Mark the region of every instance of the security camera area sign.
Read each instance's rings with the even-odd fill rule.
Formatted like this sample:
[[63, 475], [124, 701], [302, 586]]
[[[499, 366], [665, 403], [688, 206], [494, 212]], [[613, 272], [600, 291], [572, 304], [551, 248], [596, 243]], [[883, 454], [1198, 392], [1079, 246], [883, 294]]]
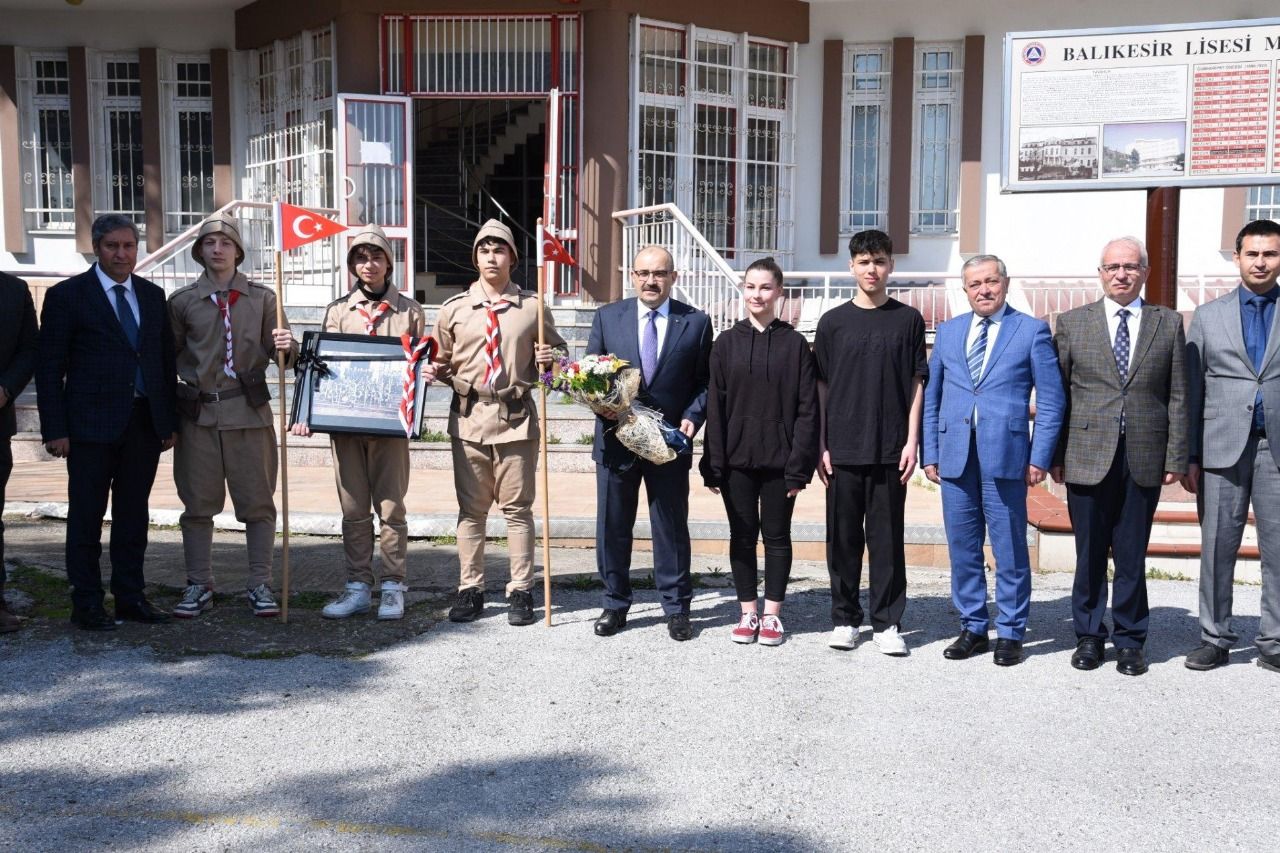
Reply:
[[1200, 24], [1181, 24], [1155, 27], [1006, 34], [1002, 177], [1005, 192], [1274, 184], [1280, 182], [1280, 18]]

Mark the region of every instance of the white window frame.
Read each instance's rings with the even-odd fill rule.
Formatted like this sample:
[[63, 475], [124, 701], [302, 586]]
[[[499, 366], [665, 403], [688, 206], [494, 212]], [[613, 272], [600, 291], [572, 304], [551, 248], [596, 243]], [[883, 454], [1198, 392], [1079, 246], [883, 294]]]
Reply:
[[[917, 42], [913, 62], [912, 170], [910, 224], [911, 232], [919, 234], [954, 234], [958, 227], [958, 198], [962, 112], [963, 42]], [[943, 206], [924, 209], [922, 205], [926, 188], [922, 184], [927, 178], [924, 173], [925, 161], [940, 152], [945, 160], [945, 198]], [[927, 107], [948, 106], [948, 126], [942, 152], [930, 151], [930, 142], [923, 137], [922, 114]], [[940, 53], [950, 53], [950, 67], [946, 69], [925, 69], [926, 56]]]
[[[869, 228], [885, 229], [887, 225], [889, 179], [892, 78], [892, 43], [848, 43], [844, 44], [842, 66], [842, 101], [840, 195], [839, 230], [844, 237]], [[854, 173], [858, 147], [871, 141], [854, 139], [853, 114], [856, 108], [876, 108], [878, 116], [877, 138], [873, 141], [876, 154], [875, 172], [875, 205], [873, 209], [855, 209], [854, 181], [860, 177]], [[857, 70], [857, 60], [863, 57], [879, 58], [879, 71]], [[877, 84], [875, 88], [859, 88], [859, 81], [870, 82], [873, 78]]]
[[1246, 200], [1245, 215], [1246, 222], [1262, 219], [1268, 219], [1280, 222], [1280, 185], [1249, 186]]
[[[631, 127], [629, 137], [630, 202], [634, 207], [645, 203], [644, 180], [643, 158], [647, 156], [675, 156], [671, 200], [695, 222], [696, 166], [698, 160], [719, 160], [732, 163], [734, 204], [730, 212], [731, 241], [707, 239], [737, 267], [772, 254], [785, 267], [794, 253], [793, 196], [795, 161], [794, 155], [797, 45], [743, 33], [731, 33], [637, 17], [633, 19]], [[676, 65], [685, 81], [663, 92], [642, 92], [642, 65], [651, 54], [643, 53], [642, 30], [648, 27], [683, 33], [683, 51], [681, 57], [662, 56], [659, 61]], [[750, 167], [776, 167], [776, 234], [773, 246], [758, 246], [749, 241], [760, 232], [746, 221], [747, 201], [746, 172]], [[728, 158], [695, 156], [698, 107], [734, 110], [732, 150]], [[646, 106], [675, 111], [675, 152], [656, 152], [642, 148], [642, 118]], [[748, 161], [748, 133], [752, 120], [778, 121], [777, 162]], [[749, 75], [771, 75], [784, 82], [786, 96], [781, 104], [749, 103]], [[781, 73], [750, 68], [752, 44], [779, 47], [786, 51], [786, 67]], [[730, 67], [698, 60], [698, 42], [729, 46], [733, 59]], [[699, 68], [727, 72], [727, 91], [697, 90]]]
[[[143, 158], [143, 109], [141, 93], [141, 67], [138, 51], [90, 53], [91, 76], [89, 81], [91, 110], [90, 118], [93, 185], [92, 195], [95, 214], [118, 213], [132, 218], [140, 232], [145, 233], [145, 170]], [[138, 133], [134, 160], [136, 171], [128, 175], [117, 175], [112, 161], [117, 148], [110, 140], [111, 115], [118, 113], [137, 113]], [[109, 66], [116, 63], [131, 64], [138, 67], [137, 94], [108, 94], [112, 81], [128, 80], [128, 78], [109, 78]], [[136, 190], [134, 197], [139, 206], [132, 209], [124, 209], [116, 202], [121, 181], [128, 181]]]
[[[23, 204], [27, 231], [34, 233], [67, 233], [75, 230], [75, 208], [71, 146], [72, 131], [70, 66], [67, 50], [57, 51], [32, 51], [20, 56], [19, 96], [22, 161]], [[67, 117], [67, 158], [62, 170], [55, 173], [41, 167], [49, 165], [42, 155], [43, 147], [38, 120], [40, 110], [64, 110]], [[40, 62], [61, 62], [67, 67], [66, 94], [39, 94], [37, 69]], [[45, 207], [40, 188], [56, 183], [60, 196], [69, 193], [67, 207]], [[49, 77], [54, 81], [63, 78]]]
[[[162, 132], [162, 156], [164, 175], [164, 219], [166, 234], [172, 236], [197, 223], [213, 209], [214, 178], [212, 155], [207, 173], [184, 174], [181, 152], [181, 132], [179, 116], [184, 113], [202, 113], [208, 115], [210, 131], [208, 138], [198, 141], [202, 152], [212, 153], [213, 89], [211, 60], [208, 53], [162, 55], [161, 100]], [[208, 82], [179, 79], [179, 67], [204, 64], [210, 71]], [[186, 206], [183, 191], [191, 180], [199, 181], [207, 203]], [[182, 91], [183, 87], [192, 85], [207, 86], [207, 94], [194, 94]]]

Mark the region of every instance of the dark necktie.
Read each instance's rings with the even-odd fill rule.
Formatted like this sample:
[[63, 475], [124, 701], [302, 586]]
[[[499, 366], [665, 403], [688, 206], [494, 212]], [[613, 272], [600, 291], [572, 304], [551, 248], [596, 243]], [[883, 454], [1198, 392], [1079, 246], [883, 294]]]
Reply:
[[640, 350], [642, 374], [646, 385], [650, 383], [656, 371], [658, 358], [658, 339], [656, 321], [658, 313], [655, 309], [648, 312], [648, 322], [644, 330]]
[[[1252, 309], [1250, 324], [1250, 332], [1246, 340], [1247, 350], [1256, 372], [1260, 374], [1262, 369], [1264, 356], [1267, 348], [1269, 328], [1266, 322], [1266, 308], [1269, 301], [1266, 297], [1259, 295], [1252, 295], [1248, 301]], [[1260, 389], [1255, 396], [1253, 427], [1255, 431], [1265, 430], [1265, 420], [1262, 394]]]
[[984, 317], [979, 322], [980, 329], [979, 334], [967, 355], [967, 361], [973, 384], [977, 385], [982, 374], [983, 364], [988, 342], [988, 330], [991, 323], [990, 318]]
[[1119, 321], [1114, 343], [1113, 350], [1117, 368], [1122, 383], [1126, 382], [1129, 368], [1130, 356], [1130, 334], [1127, 322], [1131, 312], [1126, 308], [1121, 308], [1117, 313]]
[[[139, 348], [139, 330], [136, 319], [128, 303], [126, 295], [127, 291], [124, 285], [118, 284], [113, 287], [116, 313], [125, 335], [136, 354]], [[140, 396], [145, 394], [144, 379], [139, 359], [136, 369], [135, 380], [135, 393]]]

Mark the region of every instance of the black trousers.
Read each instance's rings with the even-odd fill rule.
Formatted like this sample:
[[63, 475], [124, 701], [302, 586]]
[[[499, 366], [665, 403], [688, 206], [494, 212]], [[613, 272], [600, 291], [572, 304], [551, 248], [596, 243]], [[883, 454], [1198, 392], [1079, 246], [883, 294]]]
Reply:
[[80, 607], [101, 605], [104, 597], [100, 564], [103, 520], [110, 497], [113, 521], [110, 533], [111, 590], [118, 604], [140, 601], [145, 587], [143, 568], [148, 532], [148, 503], [161, 449], [145, 398], [136, 400], [125, 432], [113, 443], [72, 442], [67, 460], [69, 501], [65, 555], [73, 605]]
[[765, 599], [778, 602], [783, 601], [793, 559], [790, 529], [795, 500], [788, 497], [783, 473], [748, 470], [729, 469], [721, 493], [730, 526], [729, 558], [736, 592], [739, 602], [755, 602], [758, 595], [757, 540], [763, 538], [765, 557]]
[[906, 604], [905, 549], [904, 545], [906, 485], [900, 481], [900, 473], [894, 464], [835, 466], [827, 493], [827, 558], [832, 595], [831, 618], [835, 626], [860, 626], [864, 614], [859, 598], [864, 547], [868, 554], [869, 582], [869, 605], [873, 630], [877, 632], [900, 624]]
[[3, 513], [7, 483], [12, 471], [13, 463], [11, 446], [9, 438], [0, 439], [0, 589], [4, 586], [7, 579], [4, 561], [5, 557]]
[[1102, 481], [1093, 486], [1067, 485], [1069, 514], [1074, 531], [1077, 559], [1072, 595], [1073, 624], [1077, 638], [1094, 637], [1106, 640], [1108, 633], [1104, 620], [1108, 597], [1107, 571], [1109, 550], [1113, 558], [1115, 568], [1112, 592], [1113, 644], [1119, 648], [1139, 648], [1144, 645], [1148, 631], [1149, 611], [1145, 573], [1145, 557], [1160, 492], [1160, 486], [1143, 487], [1136, 484], [1131, 476], [1125, 451], [1125, 438], [1121, 436], [1111, 467]]

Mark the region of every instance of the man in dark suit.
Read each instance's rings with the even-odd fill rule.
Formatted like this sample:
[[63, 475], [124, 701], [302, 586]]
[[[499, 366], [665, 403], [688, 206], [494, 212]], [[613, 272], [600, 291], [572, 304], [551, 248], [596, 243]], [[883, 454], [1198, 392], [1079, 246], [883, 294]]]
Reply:
[[92, 240], [97, 262], [86, 272], [54, 285], [44, 296], [36, 373], [37, 397], [43, 439], [50, 454], [67, 459], [69, 503], [65, 554], [73, 606], [71, 622], [84, 630], [114, 630], [116, 622], [105, 611], [100, 565], [102, 526], [109, 496], [112, 507], [110, 550], [116, 618], [155, 624], [169, 620], [145, 599], [143, 565], [148, 533], [148, 501], [160, 453], [174, 444], [175, 361], [163, 289], [132, 274], [137, 258], [138, 231], [130, 218], [108, 213], [93, 222]]
[[[10, 441], [16, 430], [15, 400], [31, 379], [36, 357], [37, 327], [33, 303], [27, 283], [16, 277], [0, 272], [0, 513], [5, 503], [5, 490], [13, 465]], [[3, 522], [0, 518], [0, 634], [15, 631], [20, 627], [18, 619], [8, 611], [4, 596], [5, 583]]]
[[1184, 664], [1191, 670], [1206, 671], [1225, 664], [1238, 636], [1232, 626], [1233, 583], [1237, 556], [1252, 504], [1261, 558], [1261, 601], [1258, 666], [1280, 673], [1280, 471], [1280, 312], [1275, 307], [1280, 294], [1280, 224], [1267, 219], [1246, 223], [1237, 236], [1234, 258], [1241, 276], [1241, 287], [1196, 308], [1187, 336], [1188, 406], [1190, 413], [1188, 441], [1190, 462], [1184, 486], [1197, 493], [1202, 536], [1199, 593], [1200, 646], [1189, 653]]
[[[688, 615], [692, 592], [688, 524], [689, 454], [659, 466], [639, 458], [620, 444], [612, 432], [613, 421], [598, 417], [592, 456], [597, 465], [597, 566], [605, 585], [604, 611], [594, 625], [595, 634], [608, 637], [624, 627], [632, 598], [630, 572], [633, 530], [641, 481], [645, 484], [653, 539], [655, 585], [660, 592], [671, 638], [683, 641], [693, 637]], [[660, 411], [665, 420], [691, 439], [705, 419], [712, 331], [708, 315], [669, 297], [677, 276], [669, 251], [653, 245], [636, 254], [631, 275], [638, 296], [600, 307], [595, 315], [586, 350], [587, 354], [613, 354], [640, 368], [643, 379], [638, 402]]]
[[1186, 472], [1186, 402], [1185, 339], [1180, 315], [1165, 306], [1145, 304], [1139, 295], [1149, 275], [1147, 249], [1136, 237], [1114, 239], [1104, 247], [1099, 268], [1103, 299], [1065, 313], [1057, 320], [1055, 341], [1067, 396], [1068, 413], [1051, 473], [1056, 483], [1065, 481], [1078, 558], [1072, 596], [1073, 621], [1078, 644], [1070, 665], [1081, 670], [1097, 669], [1105, 659], [1108, 551], [1114, 560], [1112, 615], [1118, 672], [1135, 677], [1148, 671], [1143, 651], [1149, 622], [1145, 557], [1162, 485], [1172, 484]]

